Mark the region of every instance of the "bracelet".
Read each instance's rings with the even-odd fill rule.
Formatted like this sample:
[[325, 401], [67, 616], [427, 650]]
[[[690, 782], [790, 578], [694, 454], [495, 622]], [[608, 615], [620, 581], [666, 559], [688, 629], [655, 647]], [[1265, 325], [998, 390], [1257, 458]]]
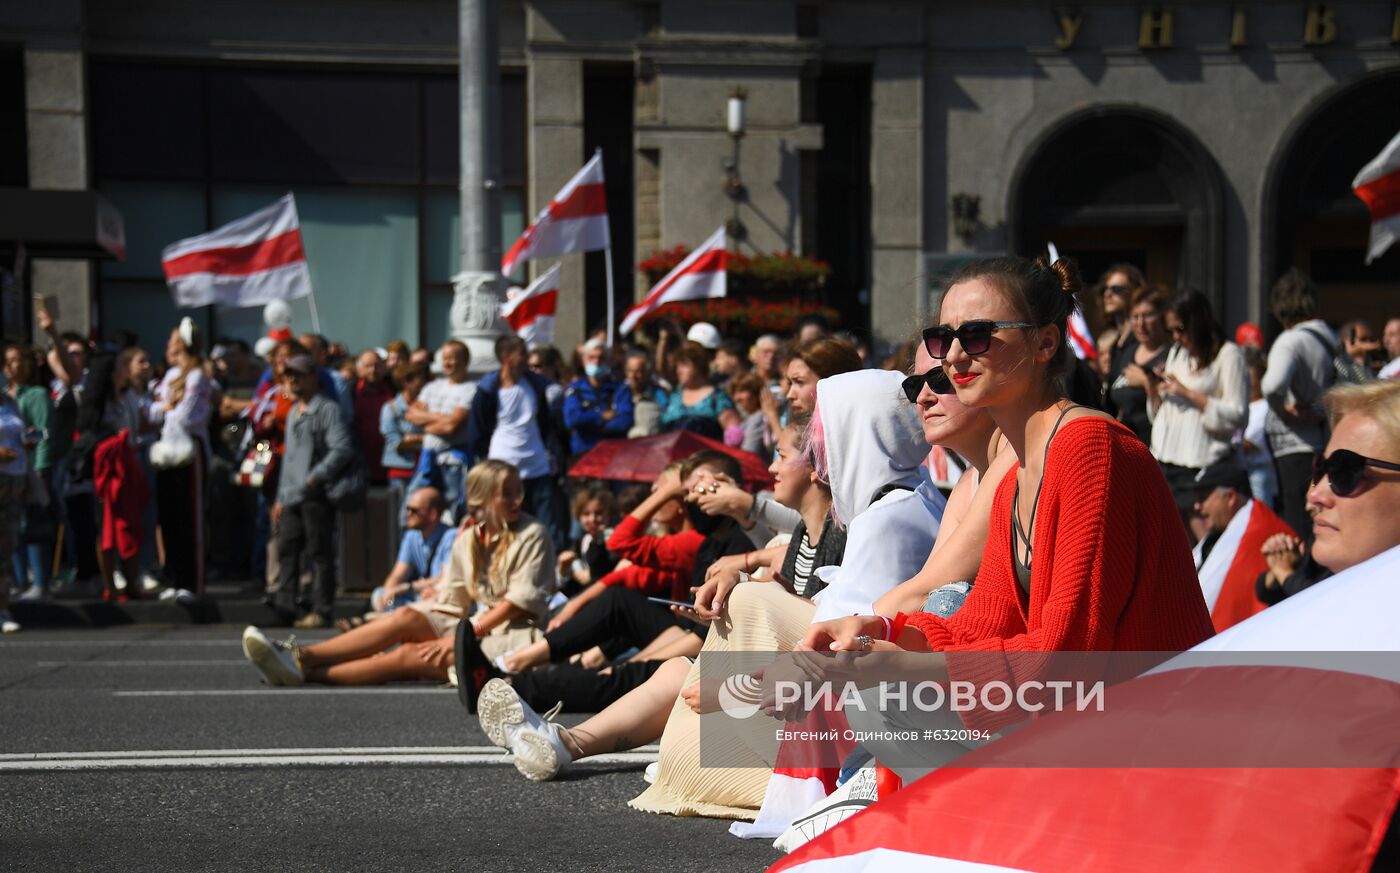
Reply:
[[752, 556], [753, 552], [746, 552], [744, 555], [744, 561], [743, 572], [747, 573], [750, 572], [750, 560]]
[[882, 639], [886, 641], [892, 641], [892, 623], [890, 619], [882, 615], [877, 617], [883, 622], [883, 634]]

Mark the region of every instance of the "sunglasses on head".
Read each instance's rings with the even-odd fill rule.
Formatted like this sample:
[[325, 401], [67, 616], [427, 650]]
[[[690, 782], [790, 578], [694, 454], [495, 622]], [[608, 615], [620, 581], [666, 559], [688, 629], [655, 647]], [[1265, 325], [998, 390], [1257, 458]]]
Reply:
[[972, 356], [983, 354], [990, 348], [992, 337], [996, 330], [1018, 328], [1034, 328], [1034, 324], [1021, 321], [1010, 322], [1006, 321], [977, 320], [965, 322], [956, 329], [945, 326], [937, 326], [924, 329], [922, 335], [926, 350], [933, 359], [942, 360], [947, 356], [955, 339], [960, 343], [965, 353]]
[[917, 403], [917, 399], [925, 385], [936, 394], [953, 394], [953, 388], [950, 380], [941, 366], [935, 366], [923, 374], [915, 374], [904, 379], [902, 383], [902, 389], [911, 403]]
[[1387, 470], [1400, 471], [1400, 464], [1380, 460], [1363, 456], [1349, 450], [1340, 449], [1327, 456], [1318, 455], [1314, 456], [1311, 481], [1313, 485], [1317, 485], [1325, 475], [1328, 480], [1330, 489], [1336, 496], [1343, 497], [1350, 496], [1360, 485], [1364, 477], [1364, 470], [1367, 466]]

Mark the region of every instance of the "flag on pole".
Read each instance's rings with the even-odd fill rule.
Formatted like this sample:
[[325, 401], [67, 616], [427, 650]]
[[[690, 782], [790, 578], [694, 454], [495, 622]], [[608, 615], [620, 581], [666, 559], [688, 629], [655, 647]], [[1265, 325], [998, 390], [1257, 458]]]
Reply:
[[293, 194], [289, 193], [273, 204], [207, 233], [181, 240], [166, 247], [162, 253], [162, 266], [177, 307], [188, 308], [216, 304], [234, 307], [262, 306], [274, 300], [288, 300], [312, 295], [312, 287]]
[[[1109, 696], [1104, 711], [1077, 722], [1073, 713], [1053, 713], [972, 752], [834, 826], [769, 869], [771, 873], [861, 873], [896, 869], [916, 873], [1086, 873], [1268, 870], [1278, 872], [1370, 869], [1400, 795], [1400, 770], [1350, 757], [1350, 752], [1364, 746], [1371, 761], [1400, 753], [1392, 726], [1397, 689], [1393, 663], [1369, 653], [1388, 653], [1400, 648], [1400, 590], [1393, 584], [1400, 567], [1400, 547], [1393, 547], [1227, 630], [1138, 679], [1119, 686], [1127, 697]], [[1093, 755], [1095, 747], [1150, 749], [1165, 743], [1184, 750], [1193, 742], [1262, 752], [1263, 766], [1070, 767], [1016, 766], [1017, 761], [1046, 760], [1036, 752], [1052, 745]], [[1301, 734], [1290, 731], [1294, 722], [1310, 720], [1313, 726]], [[1284, 756], [1300, 752], [1296, 761], [1285, 765]]]
[[1354, 192], [1365, 204], [1371, 216], [1372, 222], [1370, 241], [1366, 259], [1367, 265], [1382, 255], [1390, 245], [1400, 238], [1400, 134], [1397, 134], [1373, 160], [1363, 167], [1353, 181]]
[[[1098, 352], [1092, 333], [1083, 314], [1081, 306], [1077, 303], [1070, 316], [1067, 326], [1068, 336], [1065, 338], [1076, 357], [1082, 360], [1097, 360]], [[1054, 242], [1048, 242], [1047, 246], [1050, 264], [1054, 263], [1061, 258]]]
[[552, 343], [554, 339], [560, 271], [560, 264], [556, 263], [525, 289], [507, 299], [501, 306], [501, 318], [509, 324], [513, 331], [531, 347]]
[[1238, 511], [1220, 535], [1199, 567], [1198, 576], [1215, 631], [1220, 632], [1264, 610], [1265, 605], [1256, 598], [1255, 585], [1258, 575], [1268, 569], [1261, 550], [1262, 544], [1274, 534], [1296, 535], [1286, 522], [1258, 500], [1251, 500]]
[[538, 214], [532, 224], [527, 227], [502, 259], [501, 274], [510, 275], [525, 261], [571, 253], [606, 249], [611, 244], [605, 193], [601, 150], [599, 150]]
[[727, 292], [727, 268], [729, 260], [725, 230], [722, 226], [698, 248], [664, 277], [649, 291], [644, 300], [625, 314], [620, 326], [620, 334], [625, 335], [631, 332], [642, 317], [667, 303], [682, 301], [725, 297]]

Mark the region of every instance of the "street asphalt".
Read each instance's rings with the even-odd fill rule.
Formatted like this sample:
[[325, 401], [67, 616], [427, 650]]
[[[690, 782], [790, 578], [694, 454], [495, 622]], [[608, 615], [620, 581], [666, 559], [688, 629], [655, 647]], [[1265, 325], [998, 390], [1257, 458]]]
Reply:
[[167, 627], [135, 627], [108, 630], [26, 631], [0, 640], [0, 871], [144, 870], [402, 871], [761, 871], [781, 856], [765, 841], [735, 840], [724, 821], [658, 816], [632, 811], [625, 803], [644, 788], [642, 772], [656, 747], [568, 769], [554, 783], [530, 783], [489, 742], [448, 691], [426, 683], [360, 690], [267, 688], [241, 656], [238, 626]]

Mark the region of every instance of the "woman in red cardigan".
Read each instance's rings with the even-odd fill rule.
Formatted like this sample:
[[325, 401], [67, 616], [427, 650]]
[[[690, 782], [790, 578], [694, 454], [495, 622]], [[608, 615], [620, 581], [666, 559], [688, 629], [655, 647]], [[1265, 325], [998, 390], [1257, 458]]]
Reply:
[[[848, 617], [813, 626], [803, 645], [817, 651], [899, 650], [982, 654], [929, 657], [923, 670], [925, 679], [1016, 683], [1036, 677], [1047, 659], [1030, 654], [1060, 651], [1182, 651], [1213, 634], [1187, 542], [1171, 494], [1156, 462], [1129, 429], [1099, 411], [1076, 406], [1065, 398], [1060, 377], [1072, 362], [1064, 337], [1081, 283], [1073, 262], [998, 258], [968, 265], [955, 276], [942, 301], [939, 325], [923, 331], [927, 351], [942, 362], [963, 405], [987, 409], [1014, 449], [1019, 463], [997, 487], [989, 534], [975, 584], [962, 609], [947, 619], [931, 614]], [[967, 727], [992, 733], [1023, 717], [1020, 713], [978, 710], [961, 714]]]

